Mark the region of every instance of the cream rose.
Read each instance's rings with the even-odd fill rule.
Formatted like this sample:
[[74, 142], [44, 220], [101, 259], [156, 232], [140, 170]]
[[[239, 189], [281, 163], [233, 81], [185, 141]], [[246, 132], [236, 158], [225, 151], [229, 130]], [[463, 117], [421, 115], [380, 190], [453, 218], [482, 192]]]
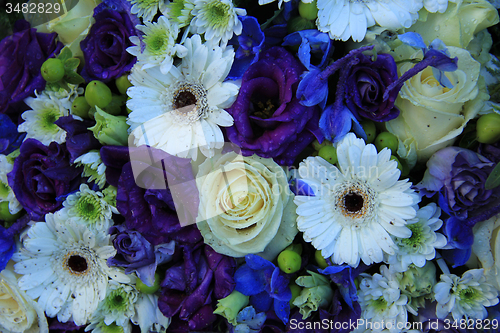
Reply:
[[43, 311], [39, 305], [22, 291], [17, 287], [17, 279], [13, 271], [12, 262], [10, 262], [4, 270], [0, 274], [0, 332], [7, 333], [48, 333], [48, 327], [47, 321]]
[[[453, 72], [447, 72], [446, 75], [454, 86], [452, 89], [444, 88], [434, 77], [430, 66], [410, 79], [406, 81], [395, 103], [401, 112], [397, 118], [386, 123], [387, 129], [398, 137], [400, 141], [399, 155], [411, 160], [425, 161], [436, 151], [452, 144], [457, 136], [461, 134], [468, 121], [476, 116], [485, 101], [489, 99], [483, 78], [479, 76], [481, 64], [473, 59], [468, 51], [455, 47], [448, 47], [451, 57], [458, 57], [458, 69]], [[399, 69], [400, 74], [404, 73], [414, 65], [406, 61]]]
[[[498, 290], [500, 290], [500, 215], [496, 215], [488, 220], [476, 224], [473, 229], [474, 237], [474, 242], [472, 248], [472, 253], [475, 255], [480, 267], [484, 269], [484, 273], [487, 279], [487, 282], [494, 286]], [[467, 263], [470, 266], [474, 259]]]
[[437, 38], [441, 39], [446, 45], [466, 48], [477, 33], [500, 22], [497, 10], [486, 0], [458, 0], [453, 2], [449, 2], [447, 9], [444, 13], [428, 13], [424, 10], [421, 11], [419, 19], [408, 31], [413, 31], [421, 34], [426, 44]]
[[269, 260], [274, 259], [278, 253], [291, 243], [298, 231], [296, 227], [296, 209], [284, 170], [271, 159], [267, 159], [256, 156], [244, 157], [232, 152], [208, 159], [200, 165], [197, 177], [197, 184], [200, 194], [198, 225], [206, 243], [210, 245], [216, 252], [235, 257], [242, 257], [250, 253], [258, 254]]
[[[83, 54], [80, 48], [80, 43], [86, 36], [91, 26], [95, 21], [93, 18], [94, 8], [101, 3], [101, 0], [80, 0], [75, 7], [74, 7], [66, 13], [48, 22], [34, 27], [39, 32], [43, 32], [47, 33], [52, 32], [56, 32], [61, 42], [62, 42], [71, 49], [73, 56], [83, 57]], [[32, 2], [37, 3], [35, 0], [29, 0], [28, 4]], [[28, 22], [31, 17], [27, 16]]]

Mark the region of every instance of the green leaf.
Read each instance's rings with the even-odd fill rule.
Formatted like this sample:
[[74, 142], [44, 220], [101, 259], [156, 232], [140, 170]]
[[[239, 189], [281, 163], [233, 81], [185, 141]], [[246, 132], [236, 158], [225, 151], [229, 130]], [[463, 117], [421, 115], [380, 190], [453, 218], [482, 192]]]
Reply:
[[64, 78], [66, 82], [73, 84], [82, 84], [86, 81], [80, 75], [75, 72], [69, 71], [70, 72], [66, 72]]
[[77, 58], [71, 58], [64, 61], [64, 66], [67, 72], [67, 70], [69, 70], [73, 71], [77, 69], [80, 63], [80, 60]]
[[485, 183], [485, 189], [488, 190], [495, 188], [500, 185], [500, 163], [498, 163], [492, 171], [488, 177]]
[[282, 8], [275, 11], [272, 17], [268, 19], [265, 23], [261, 25], [261, 29], [262, 31], [264, 30], [271, 25], [271, 24], [278, 16], [283, 10], [284, 6]]
[[61, 60], [63, 63], [67, 60], [71, 58], [72, 58], [72, 54], [71, 50], [67, 47], [64, 47], [61, 51], [59, 55], [58, 54], [57, 59]]

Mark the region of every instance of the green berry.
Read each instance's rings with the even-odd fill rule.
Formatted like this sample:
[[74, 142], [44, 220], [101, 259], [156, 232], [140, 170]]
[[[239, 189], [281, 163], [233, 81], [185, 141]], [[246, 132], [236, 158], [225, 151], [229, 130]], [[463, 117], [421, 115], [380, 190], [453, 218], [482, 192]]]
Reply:
[[128, 96], [122, 95], [112, 95], [112, 101], [102, 110], [109, 114], [113, 115], [117, 115], [121, 114], [122, 108], [126, 103], [127, 97]]
[[300, 1], [298, 6], [299, 14], [302, 18], [309, 20], [313, 20], [317, 19], [318, 9], [316, 5], [316, 0], [313, 0], [313, 1], [309, 3], [305, 3], [301, 1]]
[[148, 286], [144, 283], [138, 278], [136, 282], [136, 289], [140, 292], [144, 293], [145, 294], [152, 294], [159, 290], [160, 286], [160, 275], [157, 273], [155, 273], [153, 286]]
[[84, 96], [78, 96], [73, 102], [71, 108], [71, 113], [74, 115], [84, 118], [89, 118], [88, 111], [89, 113], [90, 106], [87, 102]]
[[398, 146], [398, 141], [397, 137], [393, 134], [389, 132], [381, 132], [376, 138], [374, 143], [378, 151], [380, 151], [384, 148], [388, 148], [389, 149], [394, 153], [396, 153]]
[[19, 212], [15, 214], [11, 214], [9, 210], [9, 202], [7, 201], [2, 201], [4, 202], [0, 202], [0, 220], [3, 220], [7, 222], [13, 222], [17, 220], [21, 216], [23, 212], [22, 210]]
[[321, 144], [316, 139], [312, 144], [313, 148], [317, 151], [318, 151], [323, 147], [329, 145], [331, 145], [331, 142], [325, 139]]
[[363, 120], [361, 123], [361, 125], [367, 136], [366, 144], [367, 143], [368, 144], [372, 143], [375, 140], [377, 132], [376, 130], [376, 126], [374, 122], [370, 120]]
[[478, 119], [476, 127], [477, 133], [477, 141], [481, 143], [492, 144], [499, 140], [500, 140], [500, 115], [496, 113], [490, 113], [482, 116]]
[[300, 269], [301, 265], [301, 256], [296, 252], [289, 250], [283, 250], [279, 255], [277, 259], [278, 265], [280, 269], [284, 272], [289, 274], [292, 273], [296, 272]]
[[302, 288], [298, 286], [295, 282], [293, 282], [289, 284], [289, 288], [290, 288], [292, 294], [292, 298], [290, 300], [290, 308], [296, 307], [295, 306], [293, 303], [294, 300], [301, 294]]
[[121, 94], [125, 95], [128, 88], [132, 86], [132, 85], [128, 79], [128, 75], [124, 75], [114, 81], [118, 90]]
[[390, 158], [390, 160], [393, 160], [397, 162], [397, 167], [401, 172], [402, 174], [403, 172], [403, 167], [401, 163], [397, 157], [393, 155]]
[[54, 58], [49, 58], [42, 64], [41, 69], [41, 74], [45, 81], [52, 83], [59, 81], [64, 77], [65, 73], [64, 65], [62, 61], [58, 59]]
[[325, 259], [321, 253], [321, 250], [317, 250], [315, 253], [315, 259], [318, 265], [321, 269], [325, 269], [328, 265]]
[[337, 162], [337, 155], [336, 148], [332, 146], [325, 146], [321, 148], [318, 153], [318, 156], [321, 157], [332, 164], [338, 163]]
[[85, 98], [88, 104], [92, 107], [97, 106], [102, 109], [109, 105], [112, 100], [112, 94], [110, 89], [107, 85], [100, 81], [95, 80], [90, 82], [87, 86], [85, 92]]

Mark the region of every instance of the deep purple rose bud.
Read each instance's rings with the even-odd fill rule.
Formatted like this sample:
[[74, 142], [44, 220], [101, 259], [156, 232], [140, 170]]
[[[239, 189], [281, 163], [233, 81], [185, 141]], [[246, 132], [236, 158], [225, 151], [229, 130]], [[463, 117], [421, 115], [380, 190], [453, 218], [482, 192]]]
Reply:
[[28, 21], [20, 20], [14, 25], [14, 34], [3, 39], [0, 43], [0, 113], [5, 113], [9, 105], [22, 101], [36, 90], [40, 92], [45, 88], [45, 80], [42, 78], [40, 69], [42, 64], [47, 58], [52, 57], [63, 47], [62, 43], [56, 41], [57, 34], [36, 33], [36, 29], [30, 28]]
[[304, 68], [294, 56], [281, 47], [274, 47], [261, 54], [258, 61], [250, 66], [243, 76], [240, 91], [234, 104], [227, 111], [234, 117], [234, 125], [225, 129], [229, 140], [241, 147], [245, 156], [256, 154], [265, 158], [273, 158], [278, 164], [291, 165], [299, 153], [316, 138], [322, 140], [318, 125], [320, 114], [319, 107], [307, 107], [299, 103], [296, 94], [297, 86]]
[[26, 210], [34, 221], [43, 221], [45, 214], [56, 211], [62, 207], [62, 202], [56, 198], [66, 195], [75, 190], [77, 190], [80, 184], [80, 175], [82, 172], [82, 168], [76, 168], [69, 165], [69, 155], [64, 145], [53, 142], [47, 147], [40, 142], [34, 139], [26, 139], [20, 147], [20, 154], [16, 159], [14, 163], [13, 170], [7, 175], [9, 186], [12, 188], [17, 199]]
[[378, 54], [375, 62], [370, 59], [372, 58], [359, 53], [360, 62], [352, 67], [348, 75], [346, 85], [346, 105], [353, 113], [368, 119], [379, 122], [389, 121], [395, 118], [399, 115], [399, 110], [394, 106], [394, 102], [398, 94], [397, 90], [390, 91], [390, 99], [384, 100], [383, 95], [389, 85], [398, 80], [397, 67], [395, 62], [392, 56], [387, 54]]
[[94, 18], [96, 21], [92, 26], [87, 36], [80, 44], [85, 60], [85, 64], [81, 75], [88, 81], [95, 80], [108, 81], [121, 76], [132, 68], [137, 59], [126, 51], [128, 47], [133, 46], [128, 37], [137, 35], [136, 25], [140, 24], [136, 17], [131, 15], [130, 10], [130, 4], [125, 0], [106, 0], [95, 8], [94, 13]]
[[139, 278], [148, 286], [152, 286], [154, 282], [154, 276], [157, 266], [171, 259], [175, 249], [175, 242], [171, 241], [170, 243], [160, 244], [154, 246], [138, 232], [129, 230], [123, 225], [117, 225], [110, 228], [110, 234], [117, 233], [113, 241], [113, 245], [118, 253], [112, 258], [108, 258], [108, 265], [115, 266], [125, 267], [125, 274], [136, 272]]

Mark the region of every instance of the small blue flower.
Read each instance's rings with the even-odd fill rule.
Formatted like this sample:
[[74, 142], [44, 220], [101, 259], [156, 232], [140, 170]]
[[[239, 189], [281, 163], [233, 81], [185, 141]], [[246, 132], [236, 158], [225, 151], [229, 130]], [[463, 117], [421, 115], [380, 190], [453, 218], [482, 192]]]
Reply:
[[247, 306], [240, 311], [236, 317], [237, 325], [233, 327], [232, 333], [256, 333], [260, 332], [261, 328], [263, 325], [267, 317], [264, 312], [256, 313], [255, 309], [251, 306]]
[[233, 80], [240, 79], [249, 66], [258, 61], [260, 52], [264, 43], [265, 37], [256, 18], [251, 16], [239, 16], [239, 18], [242, 23], [242, 32], [239, 36], [235, 36], [229, 41], [228, 45], [233, 45], [236, 49], [234, 62], [228, 75], [228, 78]]
[[436, 59], [432, 65], [433, 75], [442, 86], [452, 89], [453, 85], [443, 72], [450, 71], [455, 71], [457, 68], [456, 59], [450, 59], [446, 46], [440, 39], [434, 39], [429, 45], [429, 47], [426, 46], [423, 39], [420, 34], [413, 32], [408, 32], [397, 37], [404, 43], [414, 48], [421, 48], [424, 54], [424, 60], [433, 57]]
[[[299, 45], [298, 54], [299, 59], [308, 70], [315, 68], [323, 68], [326, 64], [327, 59], [329, 59], [334, 49], [330, 38], [328, 34], [320, 32], [314, 29], [309, 30], [304, 30], [295, 32], [285, 37], [283, 44], [283, 46], [294, 45]], [[321, 61], [317, 66], [311, 65], [311, 55], [318, 55], [321, 57]]]
[[273, 264], [257, 255], [250, 254], [245, 256], [246, 264], [242, 265], [236, 272], [234, 276], [236, 284], [235, 290], [247, 296], [250, 296], [250, 304], [254, 307], [256, 311], [263, 312], [268, 311], [272, 305], [276, 314], [286, 325], [288, 321], [290, 310], [289, 302], [292, 296], [290, 288], [288, 286], [289, 280], [288, 276]]

